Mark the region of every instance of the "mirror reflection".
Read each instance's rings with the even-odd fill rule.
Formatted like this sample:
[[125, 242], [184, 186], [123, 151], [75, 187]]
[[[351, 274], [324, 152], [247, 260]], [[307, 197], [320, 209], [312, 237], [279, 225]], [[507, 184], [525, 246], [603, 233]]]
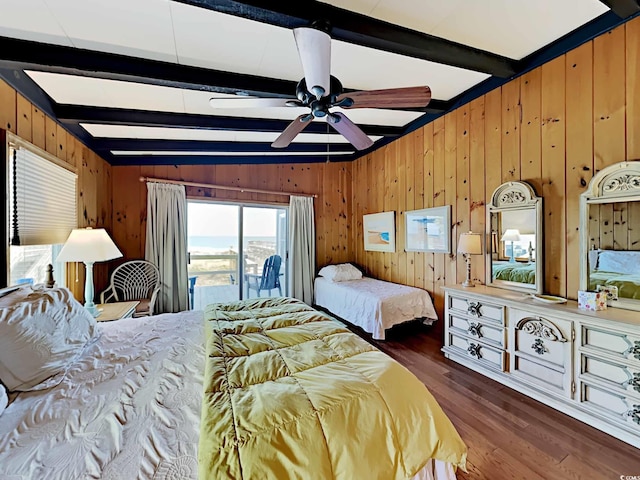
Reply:
[[590, 248], [587, 260], [589, 265], [588, 274], [588, 289], [592, 291], [607, 290], [611, 297], [616, 297], [640, 300], [640, 250], [633, 250], [640, 248], [640, 228], [633, 229], [631, 225], [640, 225], [640, 202], [620, 202], [589, 206], [589, 234]]
[[581, 290], [606, 291], [610, 306], [640, 310], [640, 227], [640, 162], [634, 162], [624, 162], [607, 167], [594, 176], [585, 193], [581, 195], [582, 267]]
[[488, 208], [489, 242], [488, 276], [487, 283], [499, 287], [541, 293], [543, 281], [539, 263], [540, 249], [541, 199], [537, 197], [530, 186], [523, 182], [508, 182], [497, 189]]

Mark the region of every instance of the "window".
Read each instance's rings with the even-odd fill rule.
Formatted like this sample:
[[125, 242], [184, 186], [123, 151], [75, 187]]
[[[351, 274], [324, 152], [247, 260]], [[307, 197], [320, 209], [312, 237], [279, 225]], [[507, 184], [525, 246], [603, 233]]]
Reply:
[[58, 285], [64, 285], [66, 276], [66, 264], [56, 264], [55, 259], [71, 230], [77, 227], [77, 210], [76, 205], [77, 175], [65, 165], [47, 153], [13, 136], [9, 136], [8, 156], [8, 194], [9, 198], [8, 225], [9, 256], [8, 261], [8, 284], [33, 283], [41, 283], [45, 281], [48, 264], [53, 265], [55, 279]]

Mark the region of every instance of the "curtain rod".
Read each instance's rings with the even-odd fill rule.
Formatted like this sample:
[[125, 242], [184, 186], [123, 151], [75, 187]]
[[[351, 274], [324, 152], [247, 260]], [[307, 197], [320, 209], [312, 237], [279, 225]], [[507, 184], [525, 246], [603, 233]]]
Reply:
[[237, 187], [226, 186], [211, 184], [183, 181], [140, 176], [140, 182], [146, 182], [144, 181], [174, 184], [196, 187], [225, 190], [233, 191], [268, 194], [275, 195], [300, 196], [318, 198], [317, 194], [296, 193], [290, 192], [273, 191], [260, 189]]

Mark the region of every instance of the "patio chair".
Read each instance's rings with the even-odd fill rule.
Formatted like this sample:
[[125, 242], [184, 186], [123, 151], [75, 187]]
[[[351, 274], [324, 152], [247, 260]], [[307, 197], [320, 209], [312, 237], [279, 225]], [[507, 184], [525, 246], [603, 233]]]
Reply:
[[127, 301], [140, 301], [133, 316], [136, 317], [149, 316], [153, 315], [156, 298], [160, 288], [160, 274], [158, 269], [153, 263], [143, 260], [132, 260], [124, 263], [117, 267], [111, 275], [109, 287], [101, 293], [101, 303], [106, 303], [110, 301], [120, 302]]
[[260, 295], [261, 290], [267, 290], [270, 294], [272, 289], [277, 288], [281, 297], [282, 293], [279, 277], [281, 276], [280, 270], [282, 258], [278, 255], [272, 255], [265, 260], [261, 274], [255, 274], [245, 273], [245, 280], [247, 287], [247, 294], [251, 290], [256, 290], [258, 298]]

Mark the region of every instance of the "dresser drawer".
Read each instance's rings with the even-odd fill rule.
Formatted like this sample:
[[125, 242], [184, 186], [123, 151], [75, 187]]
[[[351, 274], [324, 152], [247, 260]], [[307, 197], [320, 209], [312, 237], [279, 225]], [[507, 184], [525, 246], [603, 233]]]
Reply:
[[557, 318], [549, 319], [544, 317], [531, 315], [526, 312], [510, 308], [509, 313], [510, 332], [513, 336], [511, 363], [510, 370], [513, 375], [517, 376], [523, 381], [567, 397], [572, 397], [572, 345], [571, 341], [573, 328], [572, 322]]
[[581, 363], [580, 378], [587, 381], [589, 380], [601, 383], [609, 388], [617, 390], [621, 394], [628, 393], [632, 395], [636, 395], [640, 400], [640, 369], [635, 368], [620, 364], [613, 361], [588, 354], [581, 353]]
[[454, 334], [449, 331], [447, 346], [443, 349], [445, 352], [463, 356], [484, 366], [495, 370], [504, 371], [505, 367], [505, 351], [490, 346], [477, 340]]
[[448, 296], [448, 307], [452, 312], [469, 316], [487, 322], [497, 323], [504, 326], [504, 307], [487, 303], [481, 300], [475, 299], [469, 299], [453, 296]]
[[526, 312], [510, 308], [509, 315], [509, 323], [514, 332], [514, 351], [530, 356], [561, 367], [569, 366], [571, 355], [571, 343], [573, 327], [572, 322], [556, 318], [550, 319], [536, 315], [531, 315]]
[[640, 433], [640, 399], [631, 397], [609, 390], [605, 387], [603, 387], [586, 382], [581, 382], [580, 389], [580, 401], [583, 407], [587, 407], [601, 415], [608, 417], [618, 424]]
[[452, 331], [456, 333], [466, 335], [481, 340], [486, 343], [501, 349], [505, 348], [505, 329], [500, 325], [479, 319], [472, 318], [449, 314], [449, 326]]
[[608, 330], [594, 326], [586, 325], [582, 325], [581, 330], [581, 350], [585, 352], [599, 352], [610, 355], [615, 358], [628, 360], [632, 364], [636, 364], [640, 369], [640, 335], [630, 335], [620, 332]]

